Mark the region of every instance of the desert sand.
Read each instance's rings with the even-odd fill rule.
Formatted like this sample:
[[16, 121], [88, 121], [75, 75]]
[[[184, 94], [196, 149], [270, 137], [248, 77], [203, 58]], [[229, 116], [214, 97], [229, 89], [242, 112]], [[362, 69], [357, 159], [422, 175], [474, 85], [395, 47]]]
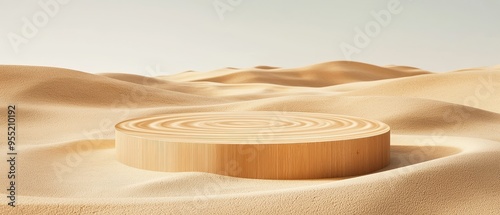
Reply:
[[[329, 62], [300, 68], [281, 68], [266, 66], [245, 69], [229, 68], [208, 72], [188, 72], [158, 77], [146, 77], [124, 74], [92, 74], [68, 69], [27, 66], [0, 66], [0, 80], [1, 134], [7, 130], [6, 110], [8, 105], [15, 104], [17, 111], [17, 206], [13, 208], [7, 205], [6, 190], [8, 181], [5, 173], [0, 174], [1, 201], [0, 214], [93, 214], [246, 214], [264, 213], [325, 214], [500, 214], [500, 67], [496, 66], [439, 73], [430, 72], [411, 67], [391, 66], [382, 67], [354, 62]], [[312, 180], [260, 180], [231, 177], [199, 172], [174, 173], [149, 171], [127, 166], [117, 161], [114, 145], [114, 124], [128, 119], [161, 114], [212, 111], [277, 111], [284, 115], [288, 111], [341, 114], [378, 120], [391, 126], [391, 146], [390, 165], [380, 171], [356, 177]], [[5, 136], [1, 136], [0, 158], [7, 160]], [[7, 172], [8, 162], [0, 162], [0, 170]]]

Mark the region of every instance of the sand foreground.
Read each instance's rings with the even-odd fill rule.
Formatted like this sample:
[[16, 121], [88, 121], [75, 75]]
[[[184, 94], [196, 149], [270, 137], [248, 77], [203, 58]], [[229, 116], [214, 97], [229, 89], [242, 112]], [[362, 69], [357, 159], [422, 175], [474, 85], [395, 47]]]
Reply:
[[[209, 72], [187, 72], [169, 76], [151, 77], [123, 74], [93, 74], [58, 68], [19, 66], [0, 66], [0, 133], [7, 131], [7, 105], [16, 105], [17, 132], [16, 193], [16, 207], [8, 206], [7, 190], [9, 181], [7, 177], [8, 162], [0, 162], [1, 214], [69, 214], [73, 213], [134, 214], [234, 214], [249, 213], [342, 214], [346, 213], [367, 214], [500, 214], [500, 67], [488, 67], [441, 73], [433, 73], [410, 67], [382, 67], [352, 62], [331, 62], [301, 68], [285, 69], [263, 66], [247, 69], [228, 68]], [[129, 167], [117, 161], [114, 146], [114, 127], [116, 123], [133, 118], [161, 114], [211, 111], [275, 111], [286, 116], [287, 111], [341, 114], [383, 121], [391, 127], [391, 152], [390, 165], [381, 171], [357, 177], [314, 180], [258, 180], [230, 177], [198, 172], [174, 173], [148, 171]], [[2, 135], [0, 158], [7, 160], [7, 146]], [[257, 153], [256, 149], [249, 149], [246, 153]]]

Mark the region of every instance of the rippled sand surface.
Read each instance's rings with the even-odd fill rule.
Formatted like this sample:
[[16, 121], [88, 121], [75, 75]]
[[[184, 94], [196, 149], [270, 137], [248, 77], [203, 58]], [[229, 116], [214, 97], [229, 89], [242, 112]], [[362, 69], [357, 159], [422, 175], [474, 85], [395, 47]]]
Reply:
[[[500, 67], [477, 68], [445, 73], [433, 73], [409, 67], [383, 67], [351, 62], [330, 62], [299, 68], [260, 67], [244, 69], [229, 68], [208, 72], [188, 72], [168, 76], [150, 77], [122, 74], [94, 74], [58, 68], [15, 66], [0, 66], [0, 103], [5, 108], [10, 104], [16, 104], [18, 124], [18, 207], [8, 208], [5, 197], [0, 206], [0, 214], [78, 213], [133, 214], [193, 214], [286, 213], [309, 214], [313, 213], [404, 214], [414, 213], [423, 214], [498, 214], [500, 210], [500, 134]], [[300, 135], [327, 135], [329, 129], [335, 129], [334, 123], [356, 124], [357, 129], [363, 130], [360, 122], [317, 119], [314, 114], [336, 114], [371, 119], [386, 123], [391, 129], [390, 165], [379, 171], [358, 177], [311, 180], [260, 180], [231, 177], [199, 172], [172, 173], [143, 170], [122, 164], [116, 159], [115, 138], [115, 124], [126, 120], [168, 114], [182, 114], [175, 118], [153, 123], [136, 121], [130, 125], [136, 128], [164, 128], [167, 123], [172, 130], [154, 129], [150, 132], [159, 132], [166, 138], [176, 138], [178, 134], [191, 141], [226, 136], [215, 131], [225, 127], [229, 143], [239, 137], [238, 131], [230, 128], [242, 125], [215, 117], [202, 123], [183, 117], [182, 113], [221, 112], [242, 112], [246, 111], [274, 111], [285, 117], [287, 112], [302, 112], [305, 116], [276, 122], [289, 127], [291, 132], [275, 132], [276, 142], [299, 139]], [[248, 126], [257, 127], [273, 123], [256, 117]], [[6, 195], [7, 177], [0, 177], [1, 194]], [[6, 130], [6, 116], [1, 114], [1, 132]], [[3, 144], [0, 155], [5, 160], [6, 148]], [[8, 169], [7, 162], [0, 162], [0, 169]], [[249, 149], [243, 152], [250, 156], [257, 152]]]

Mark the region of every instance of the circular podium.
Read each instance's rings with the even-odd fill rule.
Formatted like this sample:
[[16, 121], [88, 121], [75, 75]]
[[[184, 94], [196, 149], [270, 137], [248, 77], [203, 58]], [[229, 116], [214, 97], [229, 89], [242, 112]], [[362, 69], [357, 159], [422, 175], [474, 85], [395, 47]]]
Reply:
[[321, 113], [255, 111], [251, 112], [207, 112], [168, 114], [127, 120], [116, 125], [116, 145], [117, 159], [128, 166], [149, 170], [171, 172], [189, 172], [194, 171], [220, 174], [230, 176], [261, 179], [307, 179], [345, 177], [366, 174], [381, 169], [389, 164], [390, 152], [390, 129], [388, 125], [377, 121], [356, 117]]

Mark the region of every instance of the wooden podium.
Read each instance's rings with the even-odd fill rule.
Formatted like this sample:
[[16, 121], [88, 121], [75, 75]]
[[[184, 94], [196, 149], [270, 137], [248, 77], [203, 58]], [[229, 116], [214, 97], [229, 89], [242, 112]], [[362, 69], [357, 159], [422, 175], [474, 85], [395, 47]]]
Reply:
[[307, 179], [345, 177], [366, 174], [382, 168], [389, 164], [390, 152], [390, 129], [388, 125], [377, 121], [348, 116], [318, 113], [252, 111], [254, 112], [203, 112], [160, 115], [124, 121], [116, 125], [116, 144], [117, 160], [129, 166], [149, 170], [171, 172], [206, 172], [238, 177], [262, 179]]

